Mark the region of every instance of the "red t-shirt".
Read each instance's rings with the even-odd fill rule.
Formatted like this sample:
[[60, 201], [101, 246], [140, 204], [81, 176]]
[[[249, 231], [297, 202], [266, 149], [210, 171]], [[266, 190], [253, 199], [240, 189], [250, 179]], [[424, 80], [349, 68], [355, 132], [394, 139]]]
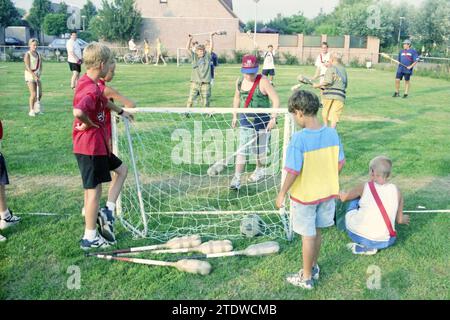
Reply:
[[108, 155], [107, 139], [105, 125], [105, 107], [107, 103], [107, 99], [103, 95], [101, 91], [95, 82], [85, 74], [79, 79], [73, 101], [73, 108], [82, 110], [89, 118], [93, 123], [99, 126], [99, 128], [92, 127], [83, 131], [76, 130], [76, 125], [82, 123], [76, 117], [73, 124], [73, 152], [77, 154], [90, 155]]
[[[111, 117], [111, 111], [110, 109], [106, 107], [105, 110], [105, 125], [107, 136], [108, 139], [112, 139]], [[106, 85], [104, 80], [102, 79], [101, 78], [98, 82], [98, 86], [103, 95], [104, 95], [104, 93]]]

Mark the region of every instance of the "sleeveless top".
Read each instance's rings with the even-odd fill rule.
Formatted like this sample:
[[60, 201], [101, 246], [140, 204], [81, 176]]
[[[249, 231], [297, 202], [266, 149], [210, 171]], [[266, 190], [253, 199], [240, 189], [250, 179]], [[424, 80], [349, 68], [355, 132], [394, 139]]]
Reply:
[[[30, 58], [30, 68], [39, 76], [40, 76], [41, 70], [41, 57], [39, 53], [37, 52], [36, 51], [37, 57], [35, 57], [29, 50], [26, 54], [28, 54]], [[24, 74], [26, 82], [27, 81], [34, 81], [33, 75], [28, 71], [26, 69]]]
[[[252, 114], [248, 113], [246, 114], [240, 113], [240, 126], [257, 130], [261, 130], [266, 129], [267, 125], [270, 121], [270, 114]], [[270, 108], [271, 104], [268, 95], [264, 95], [261, 91], [259, 85], [258, 85], [254, 93], [251, 101], [248, 106], [248, 108]], [[241, 77], [238, 82], [238, 88], [240, 95], [240, 108], [244, 108], [246, 100], [250, 91], [243, 91], [242, 88], [243, 77]]]
[[[373, 241], [388, 241], [390, 238], [389, 232], [379, 209], [367, 183], [366, 182], [363, 193], [359, 202], [359, 208], [351, 211], [346, 214], [346, 225], [348, 230], [360, 236]], [[385, 208], [392, 225], [395, 231], [395, 220], [399, 204], [398, 191], [397, 187], [393, 184], [388, 183], [383, 185], [375, 183], [374, 185]]]

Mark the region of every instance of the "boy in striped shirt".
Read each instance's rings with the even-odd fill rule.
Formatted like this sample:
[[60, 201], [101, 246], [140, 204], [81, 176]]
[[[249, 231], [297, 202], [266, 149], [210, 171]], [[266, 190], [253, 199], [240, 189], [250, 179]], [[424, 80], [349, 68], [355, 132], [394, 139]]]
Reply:
[[338, 122], [343, 111], [346, 97], [346, 91], [348, 84], [348, 78], [346, 70], [342, 62], [342, 54], [336, 52], [330, 53], [330, 64], [325, 74], [323, 81], [317, 84], [313, 87], [322, 89], [322, 101], [323, 107], [322, 116], [324, 125], [332, 128], [336, 128]]
[[287, 150], [285, 167], [286, 177], [276, 201], [277, 208], [283, 207], [286, 194], [289, 192], [291, 201], [291, 214], [293, 231], [301, 235], [302, 239], [303, 268], [297, 273], [288, 276], [286, 280], [293, 285], [312, 290], [314, 286], [314, 280], [318, 280], [320, 270], [317, 262], [321, 244], [321, 238], [320, 229], [334, 225], [335, 199], [339, 194], [339, 173], [343, 166], [345, 161], [344, 153], [340, 139], [335, 129], [324, 126], [320, 123], [317, 114], [320, 105], [318, 97], [312, 92], [300, 90], [294, 93], [289, 100], [288, 109], [299, 126], [304, 129], [293, 135]]

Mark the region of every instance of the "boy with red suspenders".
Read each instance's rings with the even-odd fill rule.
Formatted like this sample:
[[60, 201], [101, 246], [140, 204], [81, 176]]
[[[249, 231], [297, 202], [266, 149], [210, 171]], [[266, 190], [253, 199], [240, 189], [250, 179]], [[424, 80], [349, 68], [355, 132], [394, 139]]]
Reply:
[[[256, 169], [250, 177], [249, 182], [255, 183], [261, 180], [265, 174], [263, 166], [265, 163], [270, 135], [270, 131], [275, 127], [277, 114], [260, 113], [256, 114], [242, 113], [239, 117], [239, 146], [236, 158], [236, 163], [235, 174], [230, 184], [230, 188], [234, 190], [239, 190], [241, 186], [241, 176], [244, 170], [246, 162], [246, 157], [251, 155], [252, 153], [257, 155], [257, 162]], [[235, 94], [233, 102], [233, 108], [270, 108], [272, 103], [272, 108], [279, 108], [280, 103], [279, 98], [275, 90], [266, 77], [258, 74], [259, 66], [256, 56], [252, 55], [243, 56], [241, 72], [244, 76], [237, 79], [236, 84]], [[238, 117], [237, 113], [233, 113], [232, 127], [235, 128], [238, 122]]]
[[370, 181], [356, 187], [348, 192], [340, 191], [340, 201], [351, 201], [345, 218], [347, 233], [354, 242], [346, 245], [354, 254], [369, 255], [376, 254], [379, 249], [387, 248], [395, 243], [397, 236], [395, 229], [395, 221], [400, 224], [409, 224], [410, 220], [409, 216], [403, 214], [403, 198], [401, 193], [395, 185], [388, 182], [391, 173], [392, 165], [392, 161], [388, 158], [383, 156], [379, 156], [371, 160], [369, 167]]

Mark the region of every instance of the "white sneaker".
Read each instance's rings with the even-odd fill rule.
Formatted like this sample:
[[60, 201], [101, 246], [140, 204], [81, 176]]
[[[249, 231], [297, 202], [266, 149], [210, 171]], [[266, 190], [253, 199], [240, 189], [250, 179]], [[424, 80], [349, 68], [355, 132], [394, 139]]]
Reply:
[[22, 218], [13, 215], [12, 211], [8, 209], [10, 215], [6, 218], [4, 219], [0, 219], [0, 230], [2, 230], [12, 226], [18, 223], [21, 219]]
[[6, 241], [8, 239], [0, 234], [0, 242]]
[[31, 117], [35, 117], [35, 115], [36, 115], [34, 111], [31, 111], [27, 114]]
[[264, 178], [265, 174], [265, 172], [264, 168], [256, 168], [256, 169], [249, 178], [248, 181], [252, 183], [255, 183], [259, 181]]
[[312, 278], [310, 279], [305, 279], [303, 274], [303, 270], [300, 270], [300, 272], [295, 274], [289, 275], [286, 278], [287, 282], [291, 283], [292, 285], [300, 287], [305, 289], [310, 290], [314, 288], [314, 283]]
[[230, 189], [237, 190], [239, 190], [241, 186], [240, 177], [234, 176], [230, 184]]
[[85, 208], [83, 207], [81, 211], [81, 214], [84, 218], [85, 214]]
[[363, 246], [359, 244], [355, 243], [349, 243], [345, 246], [354, 254], [359, 255], [374, 255], [376, 254], [378, 250], [376, 249], [370, 249]]

